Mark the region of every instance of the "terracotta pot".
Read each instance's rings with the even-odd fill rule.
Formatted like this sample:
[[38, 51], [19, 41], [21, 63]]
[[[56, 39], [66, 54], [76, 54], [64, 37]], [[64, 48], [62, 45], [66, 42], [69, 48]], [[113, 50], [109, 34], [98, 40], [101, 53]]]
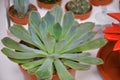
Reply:
[[105, 64], [99, 65], [97, 66], [99, 71], [102, 76], [103, 76], [104, 80], [120, 80], [120, 51], [113, 51], [113, 48], [116, 42], [114, 41], [109, 41], [106, 45], [101, 48], [98, 53], [97, 56], [98, 57], [102, 59], [103, 59], [104, 63]]
[[50, 9], [56, 5], [61, 5], [61, 0], [58, 2], [52, 4], [48, 4], [41, 2], [38, 0], [37, 1], [37, 3], [40, 8], [43, 8]]
[[[90, 9], [87, 13], [81, 14], [74, 14], [74, 17], [77, 19], [84, 20], [90, 17], [90, 16], [92, 12], [92, 8], [93, 10], [92, 4]], [[66, 11], [70, 11], [67, 9], [67, 6], [68, 2], [65, 6]]]
[[[20, 66], [20, 68], [24, 75], [24, 79], [27, 80], [37, 80], [37, 77], [35, 75], [31, 74], [30, 74]], [[67, 70], [70, 72], [73, 77], [75, 77], [75, 70], [71, 69]], [[59, 75], [53, 75], [53, 76], [52, 80], [60, 80], [58, 76]]]
[[106, 5], [110, 4], [113, 0], [89, 0], [91, 4], [93, 4], [95, 6]]
[[[9, 6], [8, 13], [8, 15], [11, 20], [15, 23], [25, 25], [28, 23], [28, 18], [18, 18], [12, 15], [11, 16], [10, 10], [11, 12], [12, 8], [14, 8], [13, 4], [10, 8]], [[35, 9], [37, 12], [37, 9], [33, 4], [29, 4], [32, 5]]]

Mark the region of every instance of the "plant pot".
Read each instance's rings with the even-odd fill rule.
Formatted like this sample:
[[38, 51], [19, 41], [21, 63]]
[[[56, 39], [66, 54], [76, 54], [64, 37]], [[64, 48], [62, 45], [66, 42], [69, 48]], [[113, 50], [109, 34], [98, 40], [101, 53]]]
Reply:
[[[27, 80], [37, 80], [37, 77], [35, 75], [31, 74], [30, 74], [20, 66], [20, 68], [22, 72], [24, 75], [24, 79]], [[73, 77], [75, 77], [75, 70], [71, 69], [68, 70]], [[54, 74], [52, 80], [60, 80], [57, 74], [55, 76]]]
[[[90, 17], [90, 16], [92, 12], [92, 8], [93, 10], [92, 4], [90, 9], [87, 13], [81, 14], [74, 14], [74, 17], [77, 19], [84, 20]], [[68, 11], [69, 11], [67, 8], [67, 6], [68, 2], [65, 6], [65, 10]]]
[[105, 64], [99, 65], [97, 67], [101, 75], [103, 76], [104, 80], [120, 80], [120, 51], [113, 51], [113, 48], [116, 42], [114, 41], [109, 41], [106, 45], [101, 48], [98, 53], [97, 56], [98, 57], [102, 59], [103, 59], [104, 63]]
[[110, 4], [113, 0], [89, 0], [91, 4], [93, 4], [95, 6], [106, 5]]
[[[30, 4], [28, 11], [25, 15], [23, 15], [17, 14], [17, 11], [15, 10], [13, 4], [8, 10], [8, 15], [13, 22], [19, 24], [26, 25], [28, 22], [28, 18], [29, 14], [32, 10], [36, 10], [37, 12], [37, 8], [32, 4]], [[32, 8], [32, 9], [31, 10], [31, 8]], [[19, 16], [19, 17], [18, 18], [18, 16]], [[23, 18], [23, 16], [24, 16], [24, 17]]]
[[41, 2], [38, 0], [37, 1], [37, 3], [40, 8], [43, 8], [50, 9], [56, 5], [61, 5], [61, 0], [58, 2], [50, 4], [45, 3]]

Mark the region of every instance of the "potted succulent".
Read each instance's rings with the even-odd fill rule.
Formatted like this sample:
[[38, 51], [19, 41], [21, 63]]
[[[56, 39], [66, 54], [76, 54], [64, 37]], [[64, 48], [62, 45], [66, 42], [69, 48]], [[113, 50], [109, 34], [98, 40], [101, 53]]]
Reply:
[[[1, 51], [11, 60], [19, 64], [24, 74], [28, 76], [26, 79], [31, 80], [76, 80], [70, 75], [75, 75], [75, 71], [73, 70], [88, 70], [90, 67], [90, 65], [98, 65], [103, 63], [103, 62], [100, 58], [92, 57], [91, 57], [89, 52], [86, 52], [86, 50], [89, 50], [98, 48], [102, 46], [106, 43], [106, 40], [102, 38], [92, 38], [94, 37], [96, 33], [92, 30], [94, 27], [94, 23], [90, 22], [87, 22], [79, 24], [74, 18], [72, 12], [69, 12], [64, 14], [62, 13], [62, 9], [61, 7], [57, 5], [49, 11], [48, 11], [44, 17], [41, 17], [38, 12], [35, 11], [31, 12], [29, 19], [29, 26], [27, 31], [23, 26], [15, 24], [13, 26], [9, 27], [10, 32], [18, 38], [20, 39], [20, 42], [15, 41], [10, 38], [6, 37], [2, 40], [2, 42], [5, 46]], [[72, 72], [71, 74], [69, 73]]]
[[95, 6], [106, 5], [110, 4], [113, 0], [89, 0], [91, 3], [92, 4]]
[[57, 4], [57, 5], [61, 5], [61, 1], [63, 0], [37, 0], [37, 3], [40, 8], [43, 8], [50, 9]]
[[10, 8], [8, 10], [8, 15], [12, 21], [18, 24], [23, 24], [24, 25], [28, 23], [28, 19], [29, 13], [33, 10], [37, 10], [37, 9], [32, 3], [31, 5], [29, 0], [13, 0], [13, 2], [14, 2], [12, 6], [10, 6]]
[[[98, 69], [105, 80], [119, 80], [120, 78], [120, 72], [119, 74], [120, 68], [120, 25], [118, 24], [112, 23], [112, 25], [107, 27], [104, 31], [103, 29], [103, 31], [105, 35], [104, 34], [105, 39], [109, 40], [108, 41], [107, 44], [100, 49], [97, 55], [98, 57], [103, 59], [104, 63], [104, 64], [98, 66]], [[117, 13], [108, 13], [108, 15], [116, 19], [120, 22], [120, 14], [119, 12]]]
[[92, 6], [88, 0], [73, 0], [69, 1], [68, 3], [66, 3], [65, 7], [66, 11], [72, 11], [74, 14], [75, 18], [83, 20], [89, 18], [90, 14], [91, 16]]

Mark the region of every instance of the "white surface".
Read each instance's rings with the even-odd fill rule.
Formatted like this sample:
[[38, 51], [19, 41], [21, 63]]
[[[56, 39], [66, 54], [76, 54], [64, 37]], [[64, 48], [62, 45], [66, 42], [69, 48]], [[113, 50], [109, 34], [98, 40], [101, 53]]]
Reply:
[[[1, 51], [0, 52], [0, 80], [24, 80], [23, 76], [20, 70], [19, 69], [18, 65], [12, 62], [4, 55], [3, 55]], [[12, 37], [12, 36], [7, 34], [7, 27], [8, 29], [6, 19], [6, 14], [4, 6], [4, 2], [3, 1], [5, 0], [0, 0], [0, 49], [4, 48], [3, 47], [2, 42], [1, 44], [1, 39], [6, 36]], [[98, 72], [96, 68], [96, 66], [92, 66], [90, 70], [86, 71], [77, 71], [76, 74], [76, 80], [103, 80], [99, 73]], [[82, 21], [78, 20], [80, 22], [91, 21], [96, 23], [94, 24], [101, 24], [100, 22], [96, 21], [95, 16], [95, 14], [101, 11], [101, 8], [99, 7], [95, 7], [94, 5], [93, 10], [91, 17], [86, 20]], [[118, 6], [118, 0], [114, 0], [114, 2], [108, 6], [107, 7], [108, 10], [114, 12], [119, 11]], [[44, 16], [47, 11], [46, 9], [42, 9], [38, 8], [41, 15], [42, 16]], [[94, 50], [90, 51], [92, 54], [92, 56], [96, 56], [98, 50]], [[64, 6], [67, 1], [70, 1], [68, 0], [63, 0], [62, 5], [62, 6], [64, 10]], [[36, 5], [36, 0], [31, 0], [32, 3]]]

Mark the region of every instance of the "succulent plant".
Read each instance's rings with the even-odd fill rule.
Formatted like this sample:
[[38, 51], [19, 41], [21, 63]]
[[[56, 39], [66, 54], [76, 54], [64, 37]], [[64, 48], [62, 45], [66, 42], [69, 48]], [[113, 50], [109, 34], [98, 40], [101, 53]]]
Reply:
[[72, 0], [68, 2], [66, 6], [66, 9], [73, 12], [73, 13], [77, 14], [81, 14], [85, 13], [89, 11], [91, 7], [90, 2], [87, 0]]
[[55, 3], [59, 1], [62, 1], [60, 0], [38, 0], [45, 3], [49, 3], [50, 4]]
[[29, 0], [13, 0], [14, 4], [14, 9], [18, 12], [16, 13], [24, 14], [28, 11], [29, 5]]
[[94, 27], [94, 23], [90, 22], [86, 22], [80, 24], [74, 19], [72, 11], [64, 14], [62, 13], [62, 9], [61, 7], [57, 5], [49, 11], [48, 11], [44, 17], [41, 17], [38, 12], [32, 11], [29, 18], [29, 26], [27, 31], [23, 26], [15, 24], [11, 27], [9, 27], [10, 32], [22, 41], [24, 43], [18, 42], [8, 37], [5, 37], [2, 41], [2, 42], [6, 47], [3, 48], [2, 51], [9, 59], [19, 64], [25, 69], [29, 72], [35, 74], [39, 80], [51, 80], [54, 73], [57, 73], [60, 79], [61, 80], [75, 80], [67, 70], [67, 69], [71, 68], [77, 70], [88, 70], [90, 67], [90, 65], [95, 65], [102, 64], [103, 62], [100, 58], [92, 57], [91, 57], [89, 52], [85, 52], [88, 50], [95, 49], [100, 47], [104, 45], [106, 42], [103, 38], [92, 38], [94, 37], [96, 33], [92, 30]]

